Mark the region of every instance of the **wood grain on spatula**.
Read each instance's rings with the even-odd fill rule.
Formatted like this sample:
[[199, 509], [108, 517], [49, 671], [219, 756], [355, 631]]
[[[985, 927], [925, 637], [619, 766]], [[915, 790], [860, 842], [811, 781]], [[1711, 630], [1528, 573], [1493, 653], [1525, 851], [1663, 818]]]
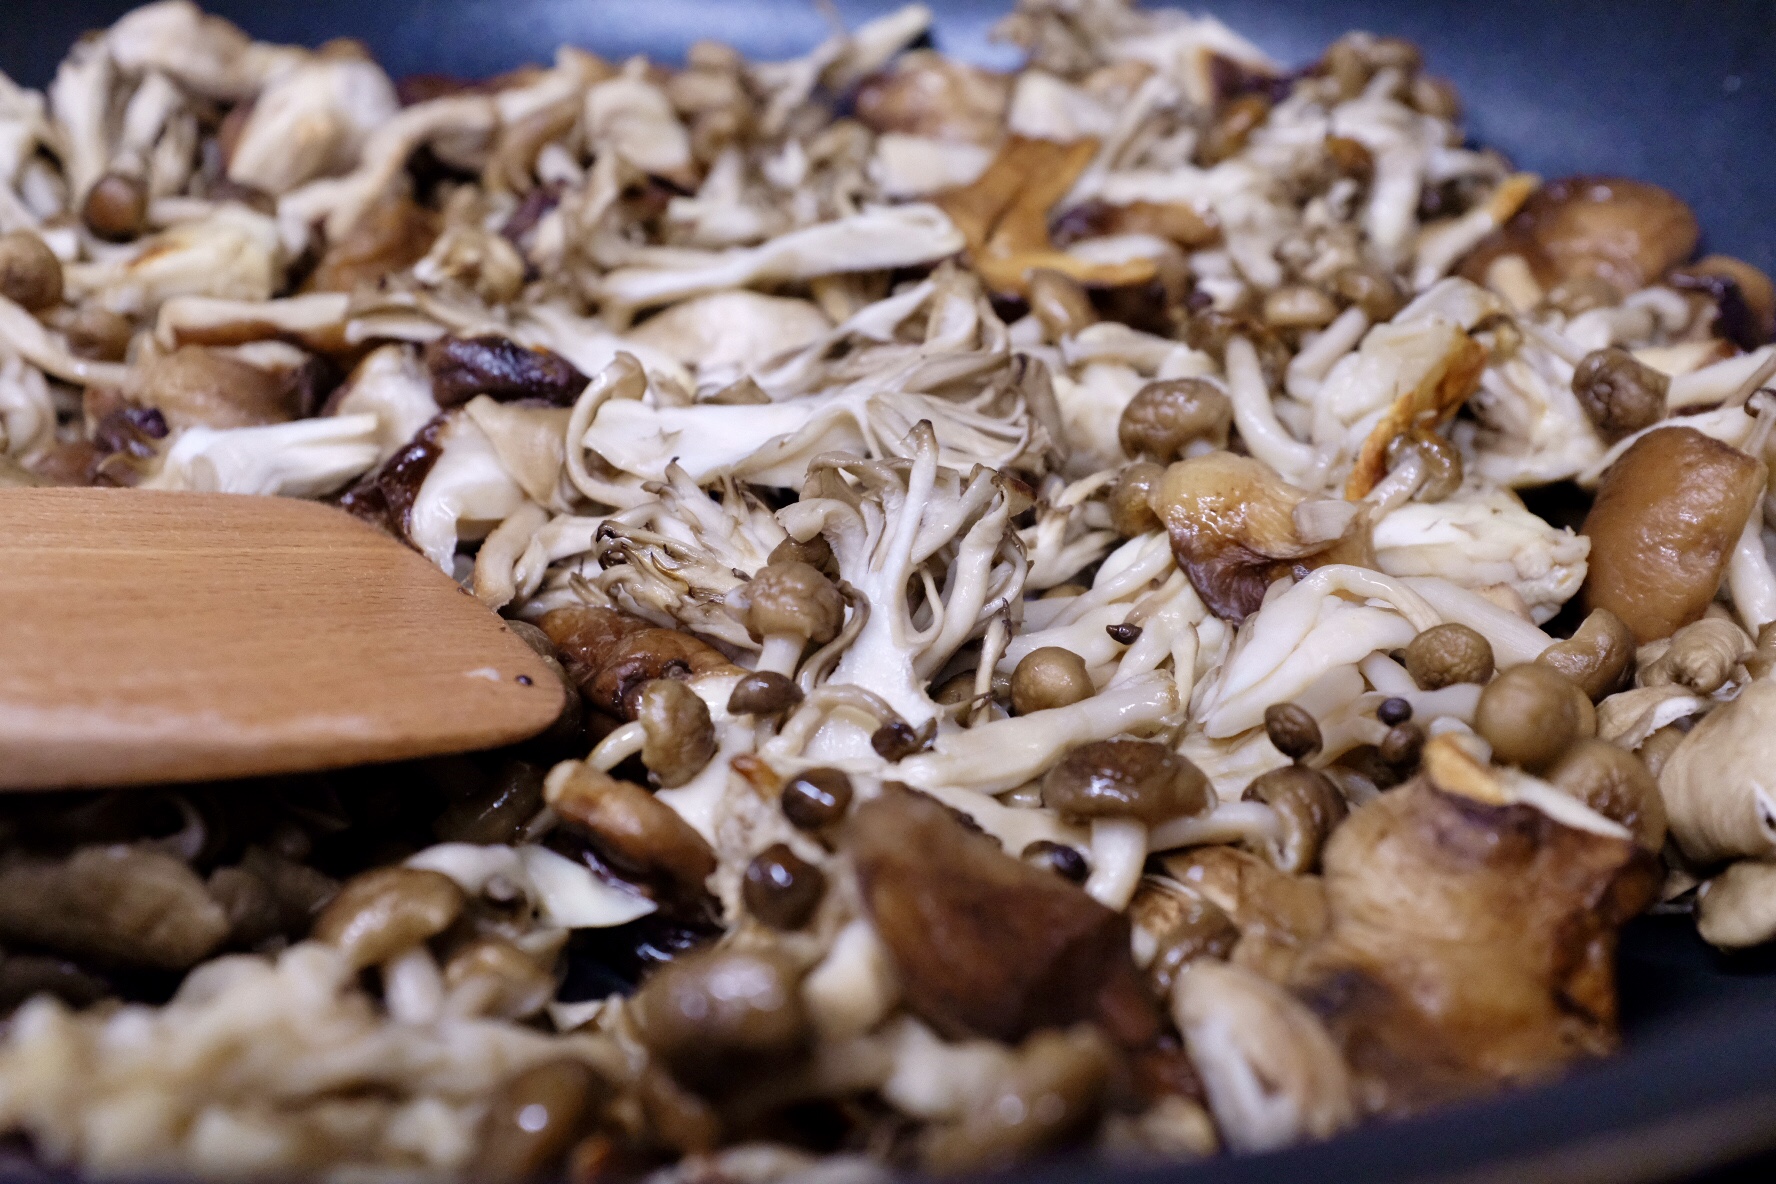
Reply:
[[418, 554], [334, 508], [277, 497], [52, 488], [0, 490], [0, 789], [91, 787], [266, 775], [474, 750], [519, 741], [548, 727], [564, 704], [561, 681], [504, 623]]

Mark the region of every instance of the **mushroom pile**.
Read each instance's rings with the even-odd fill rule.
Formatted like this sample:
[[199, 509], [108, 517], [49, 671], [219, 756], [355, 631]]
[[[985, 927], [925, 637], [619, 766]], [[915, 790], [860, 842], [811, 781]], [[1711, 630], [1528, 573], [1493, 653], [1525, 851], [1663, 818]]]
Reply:
[[143, 1175], [750, 1180], [976, 1171], [1067, 1148], [1136, 1161], [1272, 1149], [1552, 1076], [1618, 1046], [1614, 953], [1621, 926], [1651, 906], [1692, 911], [1707, 941], [1739, 949], [1776, 935], [1776, 573], [1769, 558], [1776, 292], [1744, 261], [1697, 254], [1697, 221], [1676, 195], [1624, 178], [1539, 179], [1464, 140], [1458, 98], [1407, 42], [1355, 32], [1291, 71], [1213, 18], [1107, 0], [1022, 0], [998, 29], [1026, 61], [999, 74], [928, 49], [932, 12], [915, 4], [771, 64], [701, 41], [679, 67], [573, 49], [493, 79], [389, 78], [361, 44], [267, 45], [185, 0], [158, 0], [77, 44], [42, 94], [0, 79], [0, 485], [83, 484], [321, 498], [391, 533], [457, 580], [556, 667], [570, 705], [546, 734], [502, 752], [236, 786], [7, 797], [0, 812], [0, 1129], [57, 1171]]

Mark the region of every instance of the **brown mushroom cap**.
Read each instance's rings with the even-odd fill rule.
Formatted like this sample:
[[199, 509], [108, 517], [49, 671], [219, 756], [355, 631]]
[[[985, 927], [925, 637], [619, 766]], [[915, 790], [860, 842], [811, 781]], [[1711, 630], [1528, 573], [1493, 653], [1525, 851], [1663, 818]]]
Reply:
[[799, 561], [771, 562], [758, 571], [747, 586], [749, 604], [746, 621], [750, 633], [756, 641], [770, 635], [789, 634], [803, 637], [818, 644], [833, 640], [843, 622], [845, 600], [833, 582], [811, 564]]
[[1418, 686], [1428, 691], [1463, 683], [1485, 684], [1492, 676], [1495, 656], [1487, 639], [1471, 627], [1457, 623], [1445, 623], [1425, 630], [1417, 635], [1404, 651], [1406, 668]]
[[1298, 765], [1270, 770], [1254, 779], [1243, 795], [1243, 800], [1261, 801], [1271, 806], [1281, 826], [1281, 837], [1265, 852], [1279, 871], [1294, 874], [1308, 873], [1317, 869], [1323, 845], [1333, 830], [1346, 816], [1347, 808], [1343, 797], [1323, 773]]
[[1742, 260], [1722, 255], [1708, 255], [1694, 263], [1678, 269], [1667, 277], [1667, 282], [1677, 289], [1705, 292], [1715, 300], [1718, 311], [1715, 332], [1747, 350], [1755, 349], [1776, 337], [1776, 286], [1762, 270]]
[[1020, 715], [1042, 710], [1064, 707], [1091, 697], [1095, 693], [1092, 681], [1082, 658], [1066, 648], [1050, 646], [1033, 650], [1018, 661], [1011, 677], [1011, 694], [1014, 711]]
[[547, 803], [566, 821], [579, 829], [614, 867], [635, 874], [661, 878], [681, 895], [700, 898], [704, 891], [704, 882], [716, 867], [716, 857], [706, 840], [670, 807], [639, 786], [616, 779], [588, 765], [575, 763], [552, 771], [544, 789]]
[[1508, 253], [1522, 256], [1544, 289], [1582, 278], [1602, 278], [1624, 293], [1638, 290], [1693, 254], [1701, 232], [1693, 213], [1683, 201], [1660, 187], [1642, 182], [1599, 176], [1574, 176], [1550, 183], [1529, 197], [1517, 214], [1475, 248], [1459, 267], [1464, 278], [1483, 283], [1492, 261]]
[[738, 1073], [795, 1055], [807, 1044], [811, 1031], [799, 988], [800, 972], [795, 963], [779, 950], [722, 948], [683, 954], [655, 972], [630, 1001], [643, 1044], [687, 1084], [701, 1088], [719, 1086]]
[[1575, 368], [1571, 386], [1574, 394], [1592, 422], [1605, 437], [1612, 440], [1649, 426], [1664, 417], [1670, 380], [1667, 375], [1641, 362], [1626, 350], [1612, 346], [1589, 353]]
[[1535, 772], [1556, 762], [1583, 732], [1579, 700], [1583, 697], [1577, 686], [1550, 667], [1528, 662], [1504, 671], [1482, 691], [1475, 717], [1475, 729], [1489, 742], [1499, 763], [1518, 765]]
[[1164, 468], [1150, 461], [1136, 461], [1122, 469], [1107, 496], [1112, 528], [1125, 537], [1132, 537], [1160, 528], [1161, 523], [1150, 504], [1151, 495], [1164, 477]]
[[187, 345], [168, 355], [145, 361], [136, 368], [134, 400], [159, 410], [172, 428], [199, 425], [225, 429], [285, 422], [293, 418], [297, 412], [294, 385], [285, 378], [203, 346]]
[[1681, 626], [1699, 618], [1713, 598], [1747, 518], [1764, 491], [1764, 464], [1687, 426], [1650, 431], [1630, 446], [1605, 474], [1582, 531], [1591, 541], [1588, 572], [1580, 597], [1587, 611], [1605, 607], [1615, 613], [1642, 643], [1670, 635]]
[[1663, 845], [1667, 828], [1665, 808], [1657, 782], [1638, 756], [1612, 743], [1592, 738], [1581, 739], [1545, 774], [1548, 781], [1604, 816], [1626, 827], [1644, 847], [1657, 852]]
[[1148, 458], [1164, 463], [1178, 458], [1188, 443], [1203, 439], [1217, 447], [1225, 447], [1232, 419], [1232, 401], [1214, 385], [1202, 379], [1184, 378], [1151, 382], [1142, 387], [1124, 409], [1119, 422], [1118, 434], [1122, 451], [1131, 458]]
[[658, 778], [661, 785], [670, 788], [685, 784], [706, 766], [716, 751], [717, 741], [710, 713], [704, 701], [684, 683], [671, 679], [657, 679], [644, 684], [640, 695], [637, 718], [646, 731], [641, 754], [642, 763]]
[[1265, 709], [1264, 722], [1267, 737], [1273, 746], [1293, 761], [1302, 761], [1319, 751], [1324, 741], [1317, 721], [1309, 711], [1294, 702], [1273, 704]]
[[1570, 638], [1550, 646], [1535, 660], [1553, 668], [1577, 684], [1594, 702], [1621, 688], [1635, 654], [1635, 638], [1621, 619], [1608, 609], [1598, 608], [1589, 614]]
[[64, 278], [60, 260], [38, 235], [28, 230], [16, 230], [0, 236], [0, 295], [32, 312], [39, 312], [59, 304], [63, 298]]
[[1006, 854], [991, 838], [969, 831], [940, 802], [891, 786], [878, 797], [859, 806], [845, 832], [845, 843], [856, 865], [862, 901], [898, 971], [908, 1008], [946, 1036], [985, 1036], [1009, 1042], [1040, 1028], [1097, 1020], [1118, 1043], [1131, 1048], [1147, 1044], [1157, 1032], [1157, 1014], [1131, 958], [1128, 922], [1067, 881]]
[[1153, 741], [1120, 739], [1083, 744], [1075, 748], [1045, 775], [1042, 785], [1043, 804], [1070, 818], [1135, 818], [1150, 825], [1183, 815], [1201, 812], [1208, 804], [1208, 779], [1195, 765], [1166, 746]]
[[551, 610], [538, 623], [559, 652], [564, 666], [594, 708], [623, 719], [635, 719], [642, 687], [651, 680], [661, 678], [685, 678], [709, 672], [739, 672], [720, 651], [688, 633], [659, 627], [641, 618], [613, 609], [591, 606]]

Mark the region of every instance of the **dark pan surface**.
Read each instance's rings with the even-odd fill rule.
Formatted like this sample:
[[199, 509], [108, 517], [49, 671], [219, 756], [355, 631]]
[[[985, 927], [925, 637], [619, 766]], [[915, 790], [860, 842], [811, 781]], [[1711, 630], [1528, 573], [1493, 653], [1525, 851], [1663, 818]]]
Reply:
[[[1204, 5], [1290, 66], [1309, 61], [1335, 36], [1354, 27], [1408, 37], [1422, 46], [1432, 69], [1455, 80], [1467, 104], [1472, 135], [1549, 178], [1576, 172], [1610, 172], [1658, 182], [1692, 203], [1704, 228], [1706, 249], [1739, 255], [1772, 272], [1776, 263], [1776, 4], [1766, 0], [1335, 0], [1212, 0]], [[1619, 1184], [1702, 1179], [1701, 1172], [1776, 1148], [1776, 955], [1718, 956], [1700, 944], [1687, 917], [1654, 917], [1629, 927], [1620, 963], [1627, 1051], [1551, 1087], [1518, 1093], [1402, 1124], [1375, 1126], [1320, 1146], [1181, 1168], [1118, 1172], [1067, 1162], [1017, 1176], [1045, 1184], [1092, 1179], [1201, 1184], [1314, 1181], [1318, 1184]], [[675, 61], [698, 36], [729, 41], [752, 57], [789, 57], [815, 44], [829, 29], [812, 0], [209, 0], [205, 7], [236, 19], [256, 36], [313, 44], [337, 35], [366, 41], [392, 74], [442, 72], [477, 78], [548, 56], [564, 40], [616, 58], [637, 52]], [[0, 5], [0, 70], [29, 85], [43, 85], [70, 41], [133, 6], [117, 0], [5, 0]], [[1007, 63], [1011, 56], [986, 38], [1002, 0], [927, 0], [938, 12], [939, 45], [974, 60]], [[851, 23], [894, 7], [888, 0], [839, 0], [837, 8]], [[1762, 1158], [1731, 1179], [1776, 1180], [1776, 1159]]]

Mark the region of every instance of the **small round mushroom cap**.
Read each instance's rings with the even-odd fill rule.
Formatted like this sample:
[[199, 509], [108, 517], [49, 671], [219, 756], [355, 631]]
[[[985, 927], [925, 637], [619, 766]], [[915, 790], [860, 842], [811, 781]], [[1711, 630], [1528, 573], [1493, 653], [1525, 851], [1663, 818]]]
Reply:
[[801, 562], [811, 565], [830, 578], [836, 579], [839, 575], [838, 565], [830, 544], [823, 535], [816, 535], [804, 542], [791, 537], [776, 546], [768, 557], [768, 563], [772, 565], [791, 562]]
[[1109, 508], [1112, 528], [1120, 535], [1129, 538], [1161, 528], [1161, 522], [1150, 504], [1150, 496], [1163, 478], [1164, 470], [1155, 462], [1142, 460], [1125, 466], [1110, 489], [1106, 500]]
[[1319, 289], [1303, 284], [1293, 284], [1274, 289], [1264, 300], [1263, 316], [1266, 323], [1276, 328], [1321, 328], [1338, 316], [1338, 306]]
[[1574, 394], [1592, 422], [1606, 438], [1614, 439], [1646, 427], [1664, 417], [1670, 380], [1665, 374], [1639, 361], [1629, 351], [1612, 346], [1589, 353], [1575, 369], [1571, 385]]
[[148, 202], [148, 189], [142, 181], [115, 173], [107, 173], [96, 182], [88, 194], [82, 210], [82, 219], [93, 234], [102, 239], [115, 242], [127, 241], [139, 235], [145, 227]]
[[478, 1180], [522, 1181], [551, 1175], [609, 1096], [610, 1088], [589, 1064], [574, 1058], [562, 1057], [529, 1067], [504, 1082], [496, 1092], [480, 1126], [478, 1147], [468, 1166], [466, 1177]]
[[1418, 764], [1425, 741], [1424, 730], [1415, 722], [1405, 721], [1392, 726], [1377, 747], [1377, 754], [1384, 763], [1401, 772], [1409, 771]]
[[780, 808], [788, 820], [800, 830], [816, 832], [836, 824], [844, 818], [853, 800], [854, 790], [848, 775], [838, 768], [815, 767], [803, 770], [784, 784], [780, 798]]
[[310, 935], [316, 940], [338, 947], [352, 966], [359, 968], [379, 964], [432, 938], [454, 924], [467, 904], [464, 892], [453, 880], [437, 871], [396, 866], [371, 870], [349, 880], [318, 915]]
[[1264, 717], [1266, 733], [1272, 744], [1287, 757], [1294, 761], [1304, 760], [1320, 750], [1322, 743], [1321, 731], [1314, 716], [1295, 703], [1278, 703], [1267, 708]]
[[1413, 707], [1409, 700], [1399, 697], [1390, 697], [1382, 701], [1376, 708], [1376, 717], [1382, 723], [1390, 727], [1410, 720], [1413, 715]]
[[1092, 696], [1094, 687], [1084, 662], [1077, 654], [1060, 647], [1041, 647], [1025, 655], [1017, 664], [1011, 678], [1011, 693], [1014, 710], [1018, 715], [1071, 705]]
[[1405, 650], [1405, 665], [1414, 682], [1423, 690], [1435, 690], [1462, 683], [1486, 683], [1493, 673], [1494, 657], [1490, 644], [1482, 634], [1468, 626], [1457, 623], [1445, 623], [1425, 630], [1416, 636]]
[[38, 312], [61, 303], [64, 291], [64, 278], [60, 260], [38, 235], [28, 230], [17, 230], [0, 236], [0, 295], [32, 312]]
[[1405, 305], [1405, 299], [1396, 280], [1388, 273], [1372, 265], [1352, 265], [1340, 270], [1332, 279], [1335, 294], [1346, 303], [1358, 307], [1374, 322], [1388, 321]]
[[1663, 847], [1667, 826], [1665, 810], [1656, 780], [1638, 756], [1615, 744], [1588, 737], [1577, 742], [1546, 774], [1546, 780], [1599, 813], [1627, 828], [1643, 846], [1655, 851]]
[[1254, 779], [1243, 794], [1243, 799], [1261, 801], [1272, 807], [1281, 828], [1280, 838], [1265, 853], [1276, 868], [1291, 874], [1306, 874], [1316, 870], [1323, 845], [1333, 829], [1345, 818], [1347, 811], [1344, 799], [1326, 776], [1317, 771], [1298, 765], [1270, 770]]
[[747, 674], [737, 681], [728, 703], [728, 712], [732, 715], [750, 715], [773, 716], [787, 711], [799, 704], [805, 696], [799, 686], [786, 675], [772, 671], [761, 671]]
[[684, 683], [674, 679], [654, 679], [645, 684], [640, 695], [637, 719], [643, 725], [645, 736], [641, 754], [642, 763], [656, 776], [663, 787], [671, 788], [685, 784], [706, 766], [715, 753], [717, 745], [712, 718], [704, 701]]
[[1476, 730], [1492, 746], [1494, 757], [1502, 763], [1517, 765], [1535, 773], [1558, 761], [1581, 734], [1582, 724], [1575, 685], [1550, 667], [1528, 662], [1504, 671], [1483, 690], [1476, 713]]
[[716, 1084], [736, 1072], [795, 1053], [804, 1046], [811, 1032], [799, 988], [800, 970], [785, 954], [772, 948], [744, 949], [729, 947], [684, 954], [654, 972], [630, 1001], [642, 1042], [684, 1082], [695, 1087]]
[[1073, 819], [1132, 818], [1151, 825], [1179, 816], [1198, 813], [1208, 805], [1208, 778], [1191, 762], [1158, 742], [1127, 739], [1091, 742], [1075, 748], [1043, 777], [1042, 803]]
[[833, 640], [842, 624], [845, 602], [837, 587], [817, 568], [806, 562], [793, 561], [768, 563], [754, 575], [747, 588], [749, 603], [746, 620], [749, 632], [756, 641], [772, 635], [796, 635], [821, 644]]
[[1536, 660], [1540, 663], [1549, 666], [1573, 681], [1594, 701], [1620, 689], [1629, 671], [1636, 649], [1635, 636], [1616, 614], [1605, 608], [1597, 608], [1589, 614], [1570, 638], [1548, 647]]
[[1195, 377], [1151, 382], [1141, 388], [1122, 412], [1117, 433], [1123, 452], [1134, 459], [1148, 458], [1163, 463], [1177, 458], [1189, 442], [1202, 439], [1218, 447], [1225, 445], [1232, 419], [1232, 401], [1213, 384]]
[[820, 868], [797, 855], [786, 843], [776, 843], [761, 852], [746, 867], [742, 887], [742, 898], [749, 912], [769, 928], [785, 931], [799, 929], [808, 921], [821, 901], [826, 889], [826, 876]]
[[1071, 882], [1082, 883], [1088, 878], [1090, 870], [1087, 860], [1077, 848], [1050, 840], [1036, 840], [1026, 846], [1019, 857], [1026, 863], [1058, 875]]

